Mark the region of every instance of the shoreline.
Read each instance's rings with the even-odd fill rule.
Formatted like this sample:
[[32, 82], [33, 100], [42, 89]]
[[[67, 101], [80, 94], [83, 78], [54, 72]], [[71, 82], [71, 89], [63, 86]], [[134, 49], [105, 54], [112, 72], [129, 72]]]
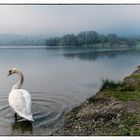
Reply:
[[130, 75], [124, 78], [122, 82], [120, 83], [113, 84], [107, 85], [96, 94], [96, 95], [89, 98], [84, 102], [80, 105], [71, 110], [71, 111], [64, 114], [63, 123], [64, 124], [61, 129], [57, 131], [54, 135], [75, 136], [127, 136], [132, 135], [130, 136], [140, 135], [140, 66], [138, 66], [136, 70]]

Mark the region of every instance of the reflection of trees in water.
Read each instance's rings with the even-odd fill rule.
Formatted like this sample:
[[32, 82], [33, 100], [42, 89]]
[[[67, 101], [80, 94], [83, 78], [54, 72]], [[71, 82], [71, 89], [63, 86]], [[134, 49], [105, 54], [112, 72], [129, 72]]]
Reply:
[[87, 52], [88, 51], [81, 52], [77, 53], [79, 52], [66, 53], [65, 52], [64, 57], [71, 58], [78, 58], [82, 60], [95, 60], [100, 57], [105, 57], [114, 58], [118, 55], [131, 54], [135, 54], [133, 55], [139, 54], [140, 54], [140, 53], [139, 51], [131, 50], [109, 50], [105, 51], [101, 51]]
[[32, 124], [32, 122], [28, 121], [21, 121], [19, 122], [13, 123], [11, 126], [12, 131], [12, 135], [28, 135], [32, 134], [33, 129]]

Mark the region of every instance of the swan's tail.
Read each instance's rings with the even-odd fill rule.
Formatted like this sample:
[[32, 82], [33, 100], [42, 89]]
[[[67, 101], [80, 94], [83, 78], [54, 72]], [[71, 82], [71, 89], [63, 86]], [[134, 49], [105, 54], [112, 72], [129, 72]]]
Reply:
[[34, 119], [30, 117], [27, 117], [29, 118], [25, 118], [30, 121], [34, 121]]
[[28, 120], [29, 121], [34, 121], [32, 115], [27, 115], [29, 116], [19, 113], [18, 112], [19, 116], [20, 116]]
[[30, 121], [34, 121], [32, 116], [25, 116], [24, 118]]

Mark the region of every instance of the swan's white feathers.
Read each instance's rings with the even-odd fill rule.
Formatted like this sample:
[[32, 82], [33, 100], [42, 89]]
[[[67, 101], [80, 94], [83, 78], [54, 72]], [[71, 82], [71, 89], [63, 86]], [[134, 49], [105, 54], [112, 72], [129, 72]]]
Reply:
[[18, 82], [19, 83], [17, 83], [13, 86], [11, 91], [9, 95], [9, 104], [13, 110], [15, 112], [20, 116], [30, 121], [34, 121], [33, 120], [31, 109], [31, 104], [32, 104], [31, 100], [31, 96], [29, 92], [23, 89], [21, 89], [21, 87], [23, 83], [24, 78], [22, 73], [19, 69], [15, 68], [13, 68], [9, 70], [8, 76], [13, 74], [17, 74], [20, 78]]
[[12, 109], [20, 116], [28, 120], [33, 121], [31, 109], [31, 95], [26, 90], [22, 89], [15, 89], [11, 90], [11, 91], [9, 95], [9, 103]]

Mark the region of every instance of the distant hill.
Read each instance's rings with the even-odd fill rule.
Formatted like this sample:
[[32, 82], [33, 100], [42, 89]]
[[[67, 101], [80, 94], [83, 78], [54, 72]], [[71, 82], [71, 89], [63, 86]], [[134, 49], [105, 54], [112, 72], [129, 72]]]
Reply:
[[23, 35], [12, 33], [0, 33], [0, 46], [42, 46], [46, 45], [46, 36], [31, 36]]
[[14, 40], [18, 40], [28, 38], [26, 36], [18, 34], [10, 33], [0, 33], [0, 42], [14, 41], [13, 40], [16, 41]]

